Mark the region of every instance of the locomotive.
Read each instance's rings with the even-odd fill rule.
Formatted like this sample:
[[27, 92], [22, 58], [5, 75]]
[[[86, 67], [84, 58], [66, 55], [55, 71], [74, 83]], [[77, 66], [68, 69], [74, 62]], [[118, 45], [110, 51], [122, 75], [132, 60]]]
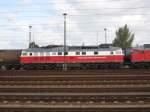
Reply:
[[114, 47], [109, 45], [101, 45], [99, 46], [67, 46], [66, 49], [67, 52], [65, 52], [65, 55], [63, 50], [64, 49], [62, 45], [62, 47], [55, 47], [47, 49], [39, 48], [35, 48], [23, 50], [21, 55], [20, 60], [21, 63], [24, 68], [29, 67], [35, 68], [39, 67], [50, 68], [62, 68], [62, 67], [65, 61], [70, 69], [75, 67], [82, 68], [118, 68], [122, 65], [124, 57], [123, 53], [121, 48]]
[[150, 67], [150, 44], [145, 44], [142, 46], [136, 47], [131, 49], [129, 57], [130, 58], [129, 62], [130, 60], [130, 66], [134, 68], [146, 68]]
[[110, 44], [102, 44], [98, 46], [66, 46], [66, 52], [64, 52], [64, 47], [62, 46], [56, 46], [48, 48], [34, 48], [19, 50], [1, 50], [0, 53], [0, 65], [2, 69], [49, 69], [53, 69], [57, 68], [57, 69], [61, 68], [62, 69], [64, 63], [66, 63], [69, 69], [70, 68], [76, 68], [87, 69], [114, 68], [121, 68], [127, 65], [128, 67], [133, 68], [149, 68], [150, 66], [150, 45], [148, 44], [143, 45], [143, 46], [131, 48], [127, 50], [122, 50], [122, 49], [118, 47], [114, 47]]

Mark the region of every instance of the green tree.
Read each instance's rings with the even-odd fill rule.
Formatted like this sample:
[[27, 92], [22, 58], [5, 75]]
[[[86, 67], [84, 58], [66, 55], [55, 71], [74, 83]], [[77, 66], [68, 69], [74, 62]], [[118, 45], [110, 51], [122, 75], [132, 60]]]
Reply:
[[122, 49], [129, 48], [131, 47], [134, 39], [134, 34], [132, 34], [129, 30], [128, 26], [126, 24], [124, 27], [120, 27], [116, 32], [116, 37], [113, 41], [113, 46], [117, 47], [121, 47]]

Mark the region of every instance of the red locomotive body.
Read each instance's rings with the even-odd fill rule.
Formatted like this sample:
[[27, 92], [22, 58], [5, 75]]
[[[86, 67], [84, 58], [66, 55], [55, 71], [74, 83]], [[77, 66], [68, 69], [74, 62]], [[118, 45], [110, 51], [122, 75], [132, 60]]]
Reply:
[[130, 59], [132, 64], [137, 67], [149, 67], [150, 65], [150, 46], [148, 44], [144, 44], [146, 45], [140, 47], [134, 48], [131, 50]]

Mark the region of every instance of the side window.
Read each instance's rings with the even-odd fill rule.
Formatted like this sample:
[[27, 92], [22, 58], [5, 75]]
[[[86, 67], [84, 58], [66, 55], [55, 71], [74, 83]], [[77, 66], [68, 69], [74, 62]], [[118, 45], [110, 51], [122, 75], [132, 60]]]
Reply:
[[62, 52], [58, 52], [58, 55], [62, 55]]
[[96, 51], [95, 50], [94, 55], [98, 55], [98, 52]]
[[82, 52], [82, 55], [86, 55], [86, 52]]
[[76, 55], [80, 55], [80, 52], [76, 52]]
[[64, 55], [68, 55], [68, 52], [65, 52]]

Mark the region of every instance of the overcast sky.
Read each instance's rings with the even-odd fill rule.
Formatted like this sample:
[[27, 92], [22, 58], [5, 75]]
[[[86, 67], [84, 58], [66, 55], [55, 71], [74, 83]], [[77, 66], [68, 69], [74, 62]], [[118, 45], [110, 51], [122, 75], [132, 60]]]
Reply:
[[142, 45], [143, 44], [150, 43], [150, 0], [0, 0], [0, 49], [13, 49], [28, 48], [28, 34], [29, 30], [28, 26], [31, 25], [33, 26], [32, 40], [41, 46], [51, 44], [63, 44], [63, 22], [64, 18], [62, 14], [67, 12], [67, 45], [82, 45], [84, 42], [84, 45], [97, 45], [97, 35], [98, 37], [98, 43], [105, 43], [104, 32], [104, 28], [107, 28], [107, 40], [110, 44], [115, 37], [115, 32], [118, 28], [128, 24], [129, 27], [132, 33], [136, 34], [135, 35], [134, 45], [138, 44]]

